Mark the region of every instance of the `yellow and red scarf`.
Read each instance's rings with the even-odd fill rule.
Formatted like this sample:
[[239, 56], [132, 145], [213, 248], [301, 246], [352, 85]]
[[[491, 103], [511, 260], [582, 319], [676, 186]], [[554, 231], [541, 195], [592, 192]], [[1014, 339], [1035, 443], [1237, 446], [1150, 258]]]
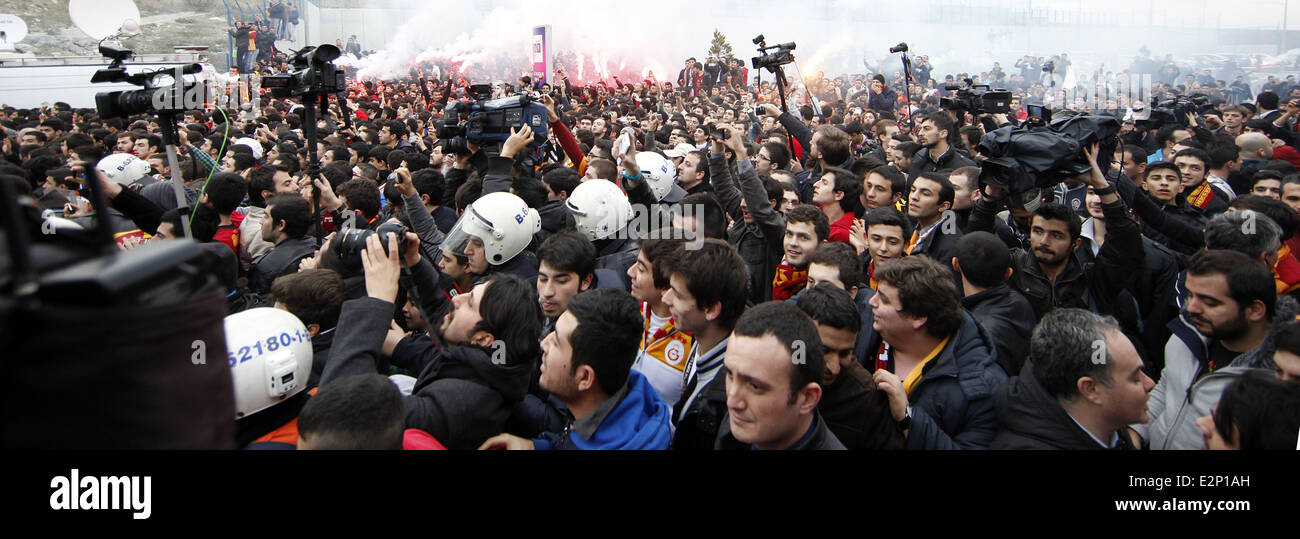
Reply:
[[786, 300], [795, 295], [806, 286], [808, 275], [807, 267], [801, 270], [796, 268], [783, 259], [776, 269], [773, 281], [772, 292], [772, 299], [778, 301]]
[[1213, 199], [1215, 195], [1212, 187], [1208, 181], [1203, 181], [1200, 185], [1187, 194], [1186, 198], [1189, 204], [1200, 209], [1204, 210]]

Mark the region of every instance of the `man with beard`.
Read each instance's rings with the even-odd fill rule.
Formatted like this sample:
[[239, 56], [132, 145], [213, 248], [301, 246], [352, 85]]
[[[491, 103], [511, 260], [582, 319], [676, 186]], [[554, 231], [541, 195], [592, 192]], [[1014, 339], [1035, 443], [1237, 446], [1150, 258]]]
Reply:
[[[501, 272], [448, 302], [446, 295], [439, 293], [437, 272], [420, 254], [418, 236], [408, 232], [401, 254], [410, 270], [411, 281], [431, 322], [441, 320], [436, 330], [437, 346], [432, 347], [410, 395], [403, 398], [407, 428], [420, 428], [451, 449], [475, 449], [490, 437], [502, 432], [515, 404], [525, 396], [539, 351], [542, 312], [531, 283], [515, 275]], [[326, 389], [333, 381], [352, 375], [376, 372], [384, 341], [392, 323], [401, 269], [397, 237], [387, 236], [387, 246], [380, 242], [380, 235], [370, 235], [362, 252], [367, 296], [344, 302], [329, 363], [321, 376], [320, 385]]]
[[920, 140], [923, 146], [921, 150], [915, 153], [911, 159], [909, 177], [914, 178], [926, 172], [938, 172], [946, 174], [962, 167], [972, 166], [976, 164], [960, 154], [949, 142], [949, 137], [953, 129], [953, 121], [946, 111], [937, 111], [924, 116], [919, 123]]
[[1188, 300], [1180, 318], [1170, 325], [1174, 333], [1166, 346], [1165, 366], [1148, 404], [1151, 422], [1133, 427], [1153, 449], [1199, 449], [1202, 444], [1202, 433], [1195, 423], [1198, 417], [1211, 415], [1225, 388], [1242, 376], [1256, 371], [1270, 376], [1274, 368], [1274, 334], [1296, 317], [1297, 304], [1288, 297], [1278, 300], [1271, 273], [1266, 265], [1237, 251], [1206, 250], [1192, 258], [1186, 277]]
[[[1043, 204], [1034, 211], [1030, 221], [1030, 252], [1020, 248], [1012, 249], [1012, 275], [1008, 283], [1030, 301], [1037, 321], [1055, 307], [1072, 307], [1096, 310], [1108, 315], [1116, 297], [1134, 277], [1133, 268], [1140, 267], [1144, 258], [1144, 248], [1136, 223], [1129, 219], [1127, 207], [1117, 193], [1117, 189], [1106, 180], [1096, 162], [1097, 144], [1087, 152], [1093, 168], [1083, 179], [1101, 199], [1102, 209], [1108, 225], [1107, 240], [1094, 262], [1084, 265], [1074, 253], [1081, 241], [1081, 222], [1077, 214], [1067, 206], [1054, 203]], [[1002, 188], [987, 185], [970, 218], [970, 231], [995, 232], [994, 216], [997, 206], [993, 201], [1002, 196]]]

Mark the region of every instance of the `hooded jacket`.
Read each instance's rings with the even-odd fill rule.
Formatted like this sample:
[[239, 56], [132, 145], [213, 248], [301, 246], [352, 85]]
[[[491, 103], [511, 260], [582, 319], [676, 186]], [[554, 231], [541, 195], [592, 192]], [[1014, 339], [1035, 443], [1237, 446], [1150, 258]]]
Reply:
[[[430, 351], [431, 357], [419, 374], [411, 395], [403, 398], [407, 427], [424, 430], [450, 449], [474, 449], [490, 437], [505, 431], [505, 424], [514, 406], [527, 392], [533, 358], [512, 358], [504, 364], [492, 362], [489, 349], [472, 345], [454, 346], [438, 343]], [[326, 386], [334, 380], [351, 375], [375, 372], [381, 349], [396, 307], [393, 303], [368, 297], [346, 301], [343, 305], [328, 363], [321, 377], [320, 386]], [[437, 277], [426, 259], [412, 269], [412, 279], [421, 290], [432, 290]], [[431, 319], [439, 319], [452, 307], [444, 294], [421, 294]]]
[[1118, 443], [1115, 448], [1106, 448], [1098, 444], [1090, 433], [1081, 427], [1066, 411], [1056, 399], [1046, 392], [1035, 376], [1032, 362], [1026, 362], [1019, 376], [1010, 379], [999, 392], [996, 401], [1000, 428], [988, 449], [999, 450], [1079, 450], [1134, 449], [1124, 429], [1117, 431]]
[[667, 450], [671, 437], [671, 410], [641, 373], [631, 370], [627, 381], [621, 389], [597, 407], [591, 415], [574, 422], [561, 433], [545, 433], [534, 441], [536, 449], [625, 450]]
[[922, 375], [909, 396], [912, 412], [912, 421], [905, 444], [905, 449], [983, 449], [992, 441], [997, 428], [997, 416], [994, 402], [996, 394], [1008, 377], [996, 361], [996, 352], [989, 336], [968, 313], [963, 312], [961, 325], [943, 351], [923, 368]]
[[1295, 319], [1300, 307], [1294, 299], [1288, 296], [1278, 297], [1269, 333], [1258, 346], [1237, 356], [1228, 366], [1209, 372], [1209, 349], [1214, 342], [1196, 330], [1182, 315], [1170, 322], [1171, 336], [1165, 348], [1165, 365], [1159, 381], [1150, 394], [1148, 402], [1150, 421], [1146, 424], [1132, 426], [1150, 445], [1151, 449], [1201, 449], [1203, 442], [1203, 434], [1195, 423], [1197, 418], [1211, 415], [1223, 392], [1230, 384], [1244, 374], [1253, 371], [1272, 372], [1276, 367], [1272, 359], [1275, 348], [1274, 337], [1283, 325]]

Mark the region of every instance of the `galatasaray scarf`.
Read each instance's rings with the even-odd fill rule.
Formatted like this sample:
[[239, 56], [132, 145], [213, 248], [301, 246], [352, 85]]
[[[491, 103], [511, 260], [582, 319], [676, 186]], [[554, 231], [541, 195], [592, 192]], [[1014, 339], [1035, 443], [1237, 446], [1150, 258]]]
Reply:
[[783, 259], [776, 269], [773, 281], [773, 287], [772, 299], [778, 301], [782, 301], [790, 298], [804, 288], [807, 282], [808, 272], [806, 268], [801, 270], [797, 269], [791, 265], [783, 258]]

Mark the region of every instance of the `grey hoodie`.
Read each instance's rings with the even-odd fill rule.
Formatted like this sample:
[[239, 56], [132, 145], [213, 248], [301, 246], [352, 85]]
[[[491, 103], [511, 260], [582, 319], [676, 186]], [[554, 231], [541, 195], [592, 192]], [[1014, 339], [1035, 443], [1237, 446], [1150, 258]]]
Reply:
[[1255, 348], [1239, 355], [1230, 365], [1203, 376], [1208, 364], [1208, 351], [1211, 341], [1181, 316], [1170, 322], [1170, 328], [1173, 333], [1165, 348], [1165, 364], [1160, 380], [1150, 394], [1148, 402], [1150, 422], [1132, 427], [1145, 439], [1149, 441], [1151, 449], [1201, 449], [1204, 437], [1195, 422], [1197, 418], [1211, 414], [1226, 387], [1242, 375], [1251, 371], [1271, 372], [1276, 368], [1273, 360], [1275, 335], [1282, 325], [1295, 319], [1300, 307], [1294, 299], [1288, 296], [1278, 297], [1270, 331], [1264, 340]]

